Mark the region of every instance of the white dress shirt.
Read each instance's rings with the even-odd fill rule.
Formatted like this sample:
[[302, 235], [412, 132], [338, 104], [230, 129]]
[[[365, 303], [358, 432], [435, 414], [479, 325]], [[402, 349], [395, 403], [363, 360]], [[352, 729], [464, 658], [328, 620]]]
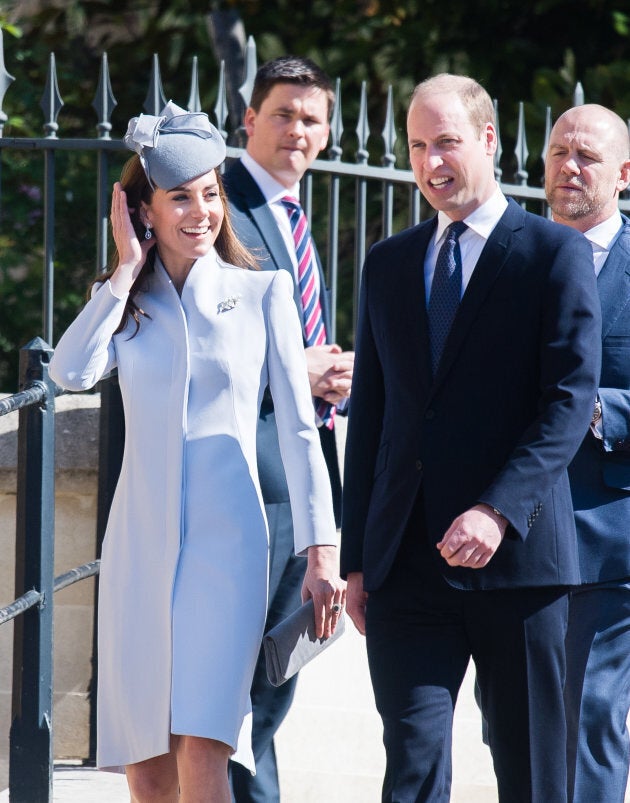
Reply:
[[[462, 297], [467, 287], [479, 257], [489, 237], [508, 205], [507, 200], [497, 185], [495, 192], [486, 202], [472, 212], [464, 221], [468, 227], [459, 238], [459, 242], [462, 261]], [[441, 211], [437, 215], [437, 226], [435, 234], [427, 249], [424, 265], [424, 273], [427, 307], [429, 302], [431, 286], [438, 254], [444, 240], [446, 228], [454, 221]]]
[[608, 256], [612, 244], [621, 229], [623, 222], [619, 210], [615, 210], [612, 216], [590, 229], [584, 232], [584, 236], [590, 241], [593, 251], [594, 268], [596, 276], [598, 276]]
[[[246, 151], [241, 158], [243, 165], [250, 173], [258, 185], [277, 223], [291, 260], [295, 282], [298, 284], [298, 270], [294, 239], [286, 207], [282, 203], [282, 198], [288, 195], [299, 201], [299, 182], [290, 188], [284, 187], [252, 158], [250, 154]], [[320, 288], [319, 272], [315, 269], [314, 274], [316, 291], [319, 296]]]

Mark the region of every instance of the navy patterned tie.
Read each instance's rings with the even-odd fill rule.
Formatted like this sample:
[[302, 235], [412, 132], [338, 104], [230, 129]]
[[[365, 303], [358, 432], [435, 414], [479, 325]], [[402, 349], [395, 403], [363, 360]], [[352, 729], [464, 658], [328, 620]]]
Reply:
[[460, 220], [452, 223], [447, 227], [445, 239], [438, 254], [430, 295], [428, 310], [429, 332], [430, 336], [432, 369], [435, 374], [461, 298], [462, 271], [461, 256], [458, 239], [468, 226]]

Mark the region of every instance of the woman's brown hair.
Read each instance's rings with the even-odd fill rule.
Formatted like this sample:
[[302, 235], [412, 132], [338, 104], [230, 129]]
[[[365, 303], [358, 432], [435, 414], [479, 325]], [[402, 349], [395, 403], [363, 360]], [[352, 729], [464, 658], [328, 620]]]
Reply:
[[[149, 183], [137, 153], [129, 159], [123, 167], [120, 180], [122, 188], [126, 194], [131, 221], [138, 239], [144, 238], [146, 228], [140, 217], [141, 204], [150, 205], [154, 190]], [[218, 256], [225, 262], [247, 269], [259, 269], [257, 258], [237, 239], [231, 221], [227, 197], [218, 170], [216, 174], [220, 197], [223, 205], [224, 217], [220, 230], [214, 245]], [[132, 337], [138, 332], [141, 316], [150, 317], [136, 304], [135, 296], [145, 287], [147, 276], [154, 271], [155, 247], [149, 251], [145, 262], [131, 288], [120, 323], [115, 333], [121, 332], [126, 326], [130, 318], [134, 319], [136, 327]], [[119, 255], [116, 249], [112, 260], [111, 267], [92, 282], [89, 291], [90, 296], [94, 284], [100, 284], [112, 276], [119, 264]]]

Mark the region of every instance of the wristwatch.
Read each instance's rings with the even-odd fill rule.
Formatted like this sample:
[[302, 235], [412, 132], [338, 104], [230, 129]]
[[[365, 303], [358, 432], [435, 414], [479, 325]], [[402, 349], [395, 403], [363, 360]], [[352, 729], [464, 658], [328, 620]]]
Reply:
[[592, 425], [598, 422], [601, 417], [602, 413], [602, 407], [600, 399], [596, 399], [592, 416], [591, 423]]

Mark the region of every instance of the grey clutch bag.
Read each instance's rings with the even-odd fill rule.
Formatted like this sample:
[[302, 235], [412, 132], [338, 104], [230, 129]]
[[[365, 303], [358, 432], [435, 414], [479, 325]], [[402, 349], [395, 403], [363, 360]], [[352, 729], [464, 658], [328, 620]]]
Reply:
[[267, 674], [270, 682], [275, 686], [279, 686], [295, 674], [305, 665], [338, 639], [345, 631], [345, 617], [342, 612], [333, 635], [326, 639], [318, 639], [315, 634], [313, 602], [309, 600], [264, 635], [263, 641]]

